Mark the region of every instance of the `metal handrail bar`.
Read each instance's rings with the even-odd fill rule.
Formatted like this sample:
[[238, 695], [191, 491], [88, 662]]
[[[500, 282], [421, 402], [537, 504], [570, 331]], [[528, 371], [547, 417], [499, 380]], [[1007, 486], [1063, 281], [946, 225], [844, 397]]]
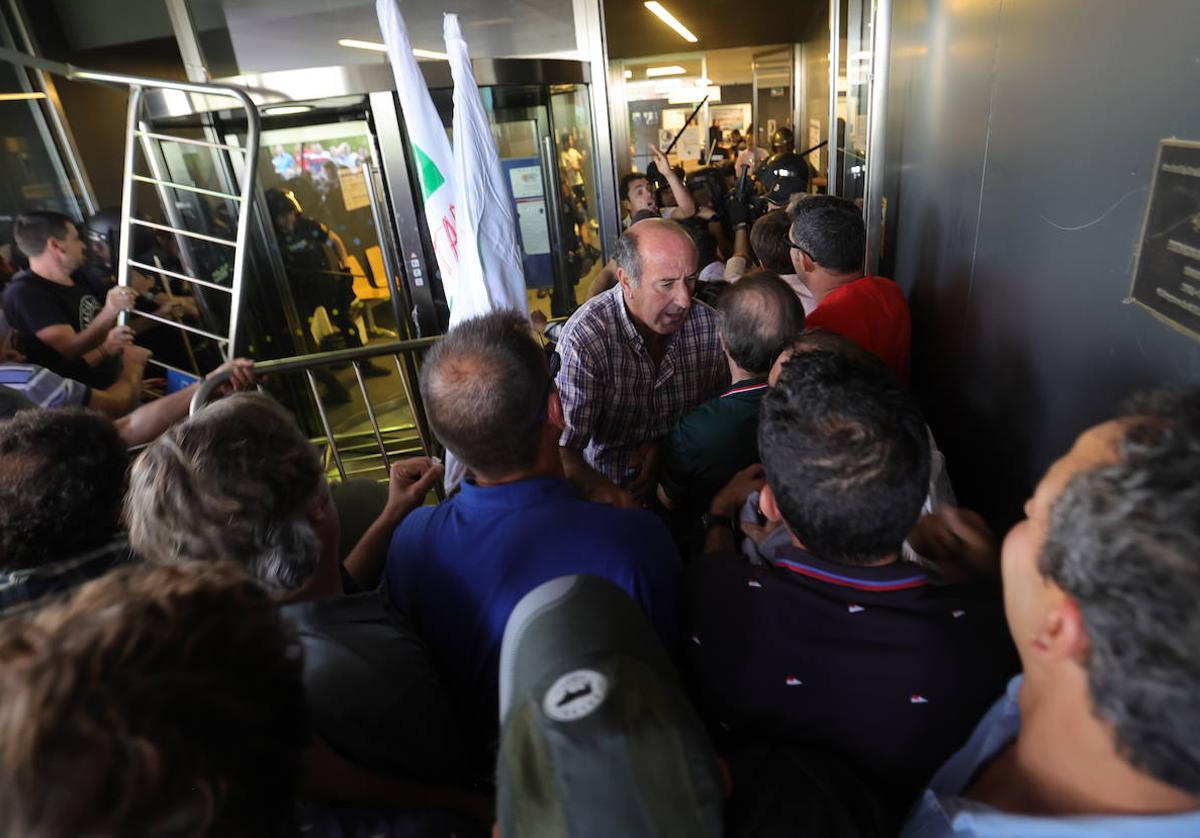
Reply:
[[206, 148], [241, 152], [246, 154], [249, 148], [239, 146], [166, 134], [138, 129], [135, 133], [140, 137], [155, 139], [166, 142], [173, 142], [197, 146]]
[[131, 218], [130, 223], [171, 233], [223, 245], [233, 248], [239, 248], [238, 242], [185, 230], [166, 225], [135, 218]]
[[[276, 374], [300, 371], [326, 365], [338, 364], [378, 357], [384, 355], [396, 355], [426, 348], [439, 340], [438, 336], [407, 340], [393, 341], [365, 346], [256, 362], [255, 371], [258, 375]], [[192, 400], [190, 412], [195, 413], [209, 400], [216, 388], [227, 381], [232, 373], [226, 370], [215, 370], [203, 379]]]
[[146, 312], [134, 310], [129, 314], [174, 327], [175, 327], [220, 343], [225, 345], [229, 341], [228, 337], [209, 332], [183, 323], [173, 319], [163, 317]]
[[133, 178], [135, 181], [168, 187], [203, 195], [213, 197], [237, 201], [241, 201], [242, 197], [239, 195], [187, 185], [165, 180], [161, 180], [141, 175], [134, 174]]
[[[368, 429], [359, 431], [346, 431], [338, 434], [339, 438], [346, 440], [353, 440], [357, 438], [365, 438], [362, 443], [347, 443], [347, 451], [373, 449], [377, 446], [373, 439], [373, 431]], [[405, 434], [404, 436], [397, 436], [394, 441], [401, 442], [408, 438], [407, 433], [415, 430], [415, 426], [411, 424], [381, 427], [381, 431], [385, 436]]]
[[316, 380], [311, 368], [305, 368], [304, 373], [310, 387], [312, 395], [317, 405], [320, 418], [328, 443], [330, 453], [331, 453], [341, 480], [345, 482], [347, 475], [329, 419], [320, 395]]
[[390, 461], [383, 437], [365, 382], [360, 361], [353, 361], [352, 365], [358, 386], [363, 399], [365, 409], [371, 426], [384, 464], [385, 470], [390, 472]]
[[203, 280], [157, 266], [154, 266], [131, 259], [129, 262], [130, 266], [141, 268], [157, 274], [162, 274], [177, 279], [228, 293], [232, 293], [232, 289], [226, 286], [206, 280]]

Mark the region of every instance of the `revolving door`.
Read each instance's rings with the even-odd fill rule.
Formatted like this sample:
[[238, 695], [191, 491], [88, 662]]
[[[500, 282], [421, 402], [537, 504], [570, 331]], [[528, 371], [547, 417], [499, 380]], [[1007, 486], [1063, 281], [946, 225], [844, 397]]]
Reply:
[[[259, 360], [308, 356], [441, 334], [448, 323], [448, 312], [423, 212], [416, 171], [388, 66], [361, 66], [283, 72], [232, 81], [251, 90], [260, 109], [261, 139], [257, 150], [258, 178], [243, 308], [247, 338], [237, 352]], [[602, 263], [587, 67], [576, 62], [499, 60], [475, 62], [476, 74], [510, 188], [526, 276], [529, 307], [551, 317], [568, 315], [585, 296], [586, 285]], [[395, 365], [322, 368], [315, 382], [276, 380], [270, 387], [315, 436], [327, 428], [352, 453], [360, 440], [364, 459], [336, 463], [342, 476], [387, 477], [373, 450], [372, 427], [390, 454], [416, 453], [427, 438], [416, 385], [420, 362], [414, 355]], [[193, 134], [232, 148], [245, 147], [245, 116], [199, 99], [163, 98], [151, 104], [155, 128]], [[237, 175], [242, 154], [199, 158], [183, 146], [163, 160], [172, 180], [196, 186], [195, 201]], [[424, 65], [432, 96], [449, 131], [452, 112], [448, 65]], [[200, 206], [185, 213], [198, 224], [215, 213]]]

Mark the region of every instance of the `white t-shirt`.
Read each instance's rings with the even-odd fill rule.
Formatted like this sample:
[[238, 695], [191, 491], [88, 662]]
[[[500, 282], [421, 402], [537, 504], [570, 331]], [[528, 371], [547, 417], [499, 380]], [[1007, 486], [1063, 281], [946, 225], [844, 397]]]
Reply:
[[569, 147], [561, 152], [560, 157], [560, 163], [562, 168], [566, 170], [568, 185], [573, 186], [582, 185], [584, 181], [581, 170], [583, 159], [583, 155], [577, 148]]
[[747, 149], [739, 153], [735, 162], [735, 171], [739, 176], [743, 166], [749, 166], [752, 175], [760, 163], [767, 159], [768, 155], [765, 149], [756, 147], [753, 149]]
[[[797, 274], [786, 274], [780, 276], [798, 296], [804, 309], [806, 317], [817, 307], [817, 302], [811, 292]], [[739, 278], [746, 273], [748, 265], [745, 257], [740, 255], [733, 255], [725, 264], [723, 279], [734, 283]]]

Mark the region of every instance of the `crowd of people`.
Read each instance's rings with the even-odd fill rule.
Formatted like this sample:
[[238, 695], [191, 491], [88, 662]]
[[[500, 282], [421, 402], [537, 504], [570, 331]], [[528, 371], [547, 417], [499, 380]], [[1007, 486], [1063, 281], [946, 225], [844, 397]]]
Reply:
[[[17, 242], [30, 261], [3, 299], [37, 355], [0, 371], [0, 651], [0, 832], [7, 835], [181, 835], [820, 836], [1200, 835], [1200, 516], [1200, 390], [1160, 390], [1138, 396], [1082, 435], [1047, 471], [1001, 544], [980, 516], [956, 503], [946, 462], [909, 386], [910, 317], [904, 295], [890, 279], [864, 274], [865, 227], [853, 202], [783, 186], [756, 214], [734, 183], [692, 188], [666, 166], [677, 209], [660, 215], [651, 179], [635, 174], [620, 184], [630, 222], [592, 296], [546, 341], [522, 314], [502, 310], [461, 322], [435, 343], [421, 362], [420, 389], [431, 431], [469, 476], [437, 503], [444, 467], [432, 456], [393, 462], [383, 503], [333, 490], [320, 457], [291, 414], [256, 385], [252, 363], [237, 359], [224, 397], [187, 417], [184, 396], [134, 407], [144, 358], [116, 317], [137, 302], [127, 289], [100, 290], [72, 278], [83, 248], [71, 220], [34, 213], [17, 221]], [[705, 209], [730, 242], [707, 260], [690, 219]], [[772, 158], [759, 167], [801, 181], [800, 170]], [[272, 214], [295, 226], [297, 211], [277, 199]]]

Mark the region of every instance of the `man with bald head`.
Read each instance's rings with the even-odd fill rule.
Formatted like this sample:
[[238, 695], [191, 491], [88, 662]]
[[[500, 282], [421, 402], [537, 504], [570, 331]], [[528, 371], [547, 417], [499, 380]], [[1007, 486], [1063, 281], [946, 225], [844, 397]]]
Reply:
[[663, 468], [657, 495], [666, 508], [682, 510], [685, 525], [694, 523], [707, 508], [714, 495], [740, 470], [759, 461], [757, 438], [759, 404], [768, 387], [767, 375], [778, 356], [803, 332], [805, 314], [801, 301], [784, 280], [771, 271], [759, 270], [747, 274], [723, 291], [716, 303], [719, 335], [732, 382], [725, 391], [686, 414], [678, 421], [663, 446]]
[[422, 365], [420, 387], [433, 433], [471, 471], [457, 495], [436, 506], [414, 510], [395, 530], [388, 556], [386, 584], [388, 598], [426, 640], [476, 741], [494, 741], [500, 644], [508, 617], [520, 599], [539, 584], [563, 575], [584, 574], [608, 578], [642, 606], [670, 646], [675, 630], [680, 561], [664, 524], [646, 510], [609, 508], [585, 501], [565, 479], [558, 448], [564, 413], [545, 355], [523, 314], [503, 311], [461, 322], [430, 350]]
[[556, 379], [564, 416], [560, 452], [566, 476], [590, 499], [619, 506], [648, 504], [657, 486], [658, 444], [682, 415], [720, 393], [728, 382], [728, 370], [718, 335], [714, 311], [691, 297], [698, 272], [695, 243], [683, 228], [672, 221], [649, 219], [626, 231], [618, 241], [614, 257], [619, 284], [582, 305], [565, 325], [557, 348], [561, 364]]

